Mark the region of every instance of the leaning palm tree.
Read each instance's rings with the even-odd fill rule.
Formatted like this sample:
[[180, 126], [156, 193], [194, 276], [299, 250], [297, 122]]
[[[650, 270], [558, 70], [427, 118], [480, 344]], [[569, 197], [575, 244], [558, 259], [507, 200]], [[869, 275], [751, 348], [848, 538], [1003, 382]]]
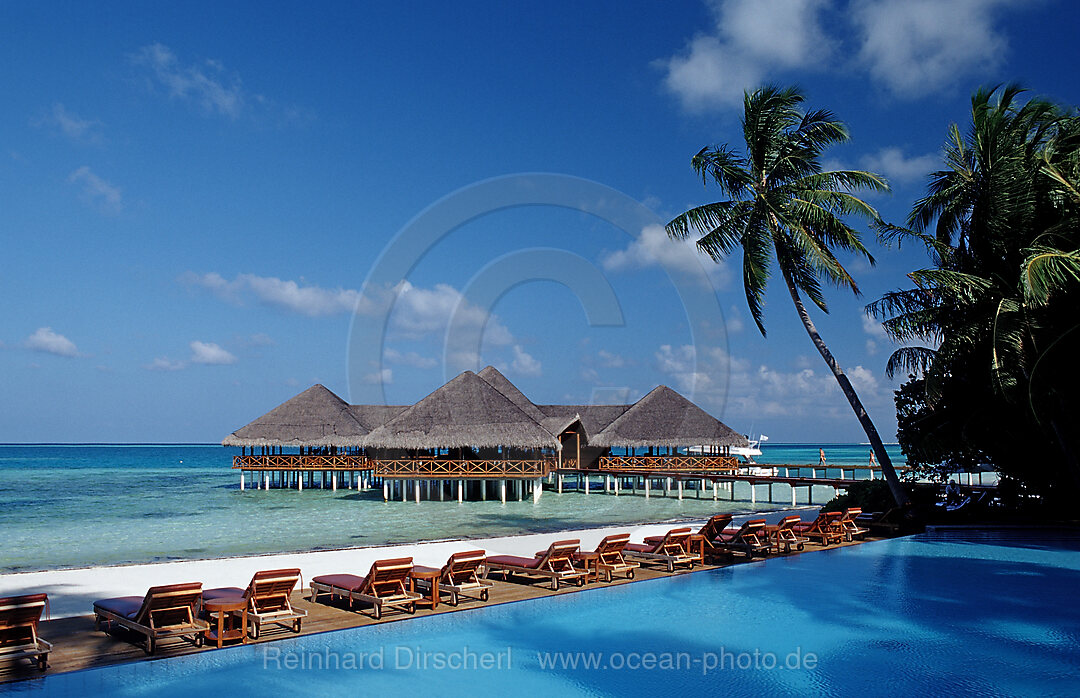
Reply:
[[836, 257], [834, 249], [854, 253], [874, 263], [858, 232], [843, 221], [849, 214], [879, 221], [876, 210], [853, 193], [858, 190], [889, 191], [886, 181], [880, 175], [858, 170], [823, 171], [819, 158], [826, 147], [849, 140], [847, 127], [826, 110], [802, 112], [804, 96], [798, 88], [766, 86], [745, 94], [743, 125], [745, 154], [726, 146], [704, 147], [690, 162], [705, 184], [711, 179], [729, 199], [697, 207], [673, 219], [666, 228], [670, 237], [683, 239], [698, 233], [697, 246], [717, 263], [741, 248], [744, 293], [753, 319], [764, 337], [764, 295], [775, 262], [809, 337], [831, 371], [865, 431], [898, 506], [909, 501], [875, 427], [851, 383], [821, 337], [803, 301], [804, 296], [824, 312], [828, 312], [821, 281], [859, 291], [856, 282]]

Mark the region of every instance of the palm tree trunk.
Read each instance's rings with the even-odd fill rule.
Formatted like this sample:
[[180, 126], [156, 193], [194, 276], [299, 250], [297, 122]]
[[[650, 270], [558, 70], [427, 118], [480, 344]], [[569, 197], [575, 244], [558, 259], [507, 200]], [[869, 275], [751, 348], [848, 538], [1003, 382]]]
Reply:
[[813, 343], [832, 372], [842, 391], [856, 415], [871, 445], [896, 504], [901, 507], [908, 505], [910, 501], [898, 477], [875, 426], [867, 413], [849, 380], [822, 339], [799, 296], [797, 288], [787, 274], [783, 274], [788, 289], [800, 318]]

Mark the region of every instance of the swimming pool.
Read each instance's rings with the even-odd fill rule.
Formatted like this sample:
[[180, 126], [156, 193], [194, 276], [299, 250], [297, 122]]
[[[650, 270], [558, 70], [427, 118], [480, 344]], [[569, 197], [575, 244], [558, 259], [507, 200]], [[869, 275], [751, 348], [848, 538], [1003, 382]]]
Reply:
[[628, 695], [863, 694], [1080, 695], [1080, 611], [1074, 601], [1080, 582], [1080, 536], [1004, 533], [924, 535], [561, 596], [163, 660], [51, 676], [0, 688], [53, 695], [188, 696], [228, 690], [230, 698], [252, 695], [364, 695], [369, 694], [494, 696], [511, 692], [527, 695]]

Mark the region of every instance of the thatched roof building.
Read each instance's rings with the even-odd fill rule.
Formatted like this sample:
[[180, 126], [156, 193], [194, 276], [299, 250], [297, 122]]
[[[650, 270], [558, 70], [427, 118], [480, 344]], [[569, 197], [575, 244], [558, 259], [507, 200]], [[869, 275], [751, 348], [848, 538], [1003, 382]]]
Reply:
[[596, 447], [711, 446], [721, 447], [747, 446], [746, 439], [667, 386], [660, 386], [632, 405], [535, 405], [496, 368], [488, 366], [477, 374], [466, 371], [412, 406], [350, 405], [321, 385], [315, 385], [223, 439], [224, 446], [273, 447], [358, 447], [384, 449], [492, 448], [497, 447], [560, 449], [560, 435], [580, 423], [585, 445]]
[[589, 439], [589, 445], [604, 447], [627, 447], [634, 448], [676, 446], [698, 446], [734, 447], [749, 445], [746, 437], [737, 433], [675, 391], [665, 386], [658, 386], [615, 419], [602, 431]]
[[559, 448], [558, 438], [531, 417], [509, 398], [486, 381], [470, 371], [466, 371], [364, 437], [360, 442], [364, 447], [414, 449], [477, 447]]
[[369, 429], [359, 422], [348, 404], [321, 384], [316, 384], [226, 437], [221, 444], [225, 446], [342, 446], [368, 433]]

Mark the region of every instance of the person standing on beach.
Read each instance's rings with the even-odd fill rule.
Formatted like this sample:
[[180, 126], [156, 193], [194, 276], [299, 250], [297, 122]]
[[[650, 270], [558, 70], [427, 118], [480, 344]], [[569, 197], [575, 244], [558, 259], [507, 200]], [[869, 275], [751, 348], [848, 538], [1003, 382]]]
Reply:
[[874, 468], [876, 464], [875, 454], [871, 448], [869, 455], [869, 467]]
[[826, 467], [826, 456], [823, 448], [819, 448], [819, 467]]

